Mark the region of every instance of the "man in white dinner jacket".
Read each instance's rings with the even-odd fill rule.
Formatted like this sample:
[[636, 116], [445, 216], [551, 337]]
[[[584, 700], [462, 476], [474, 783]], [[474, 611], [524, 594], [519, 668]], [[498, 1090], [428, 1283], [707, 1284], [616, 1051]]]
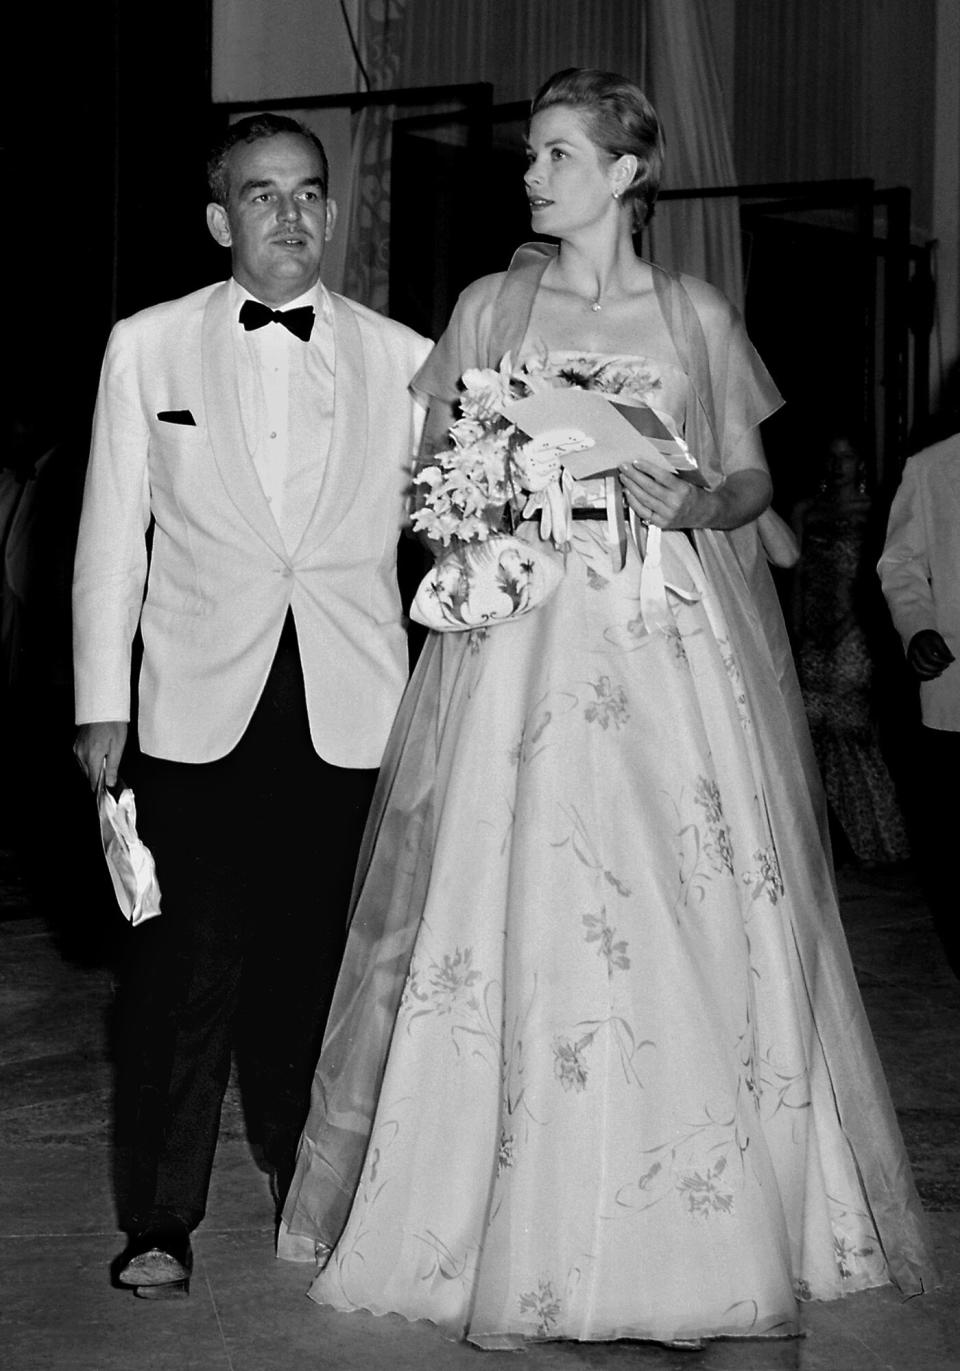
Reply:
[[877, 569], [893, 622], [904, 644], [908, 667], [920, 683], [921, 725], [915, 759], [919, 787], [916, 837], [921, 877], [940, 940], [954, 973], [960, 978], [960, 908], [954, 864], [954, 853], [960, 819], [960, 527], [960, 430], [908, 458], [890, 512], [884, 549]]
[[405, 486], [423, 418], [406, 388], [430, 347], [412, 331], [323, 288], [321, 262], [336, 219], [322, 144], [290, 118], [259, 114], [234, 125], [209, 160], [208, 228], [231, 254], [232, 278], [119, 322], [111, 335], [102, 372], [75, 564], [74, 621], [78, 760], [92, 786], [115, 784], [131, 717], [131, 650], [139, 626], [143, 649], [136, 714], [140, 756], [134, 758], [138, 832], [155, 856], [162, 913], [130, 931], [132, 963], [121, 999], [117, 1133], [128, 1168], [120, 1214], [132, 1240], [115, 1267], [118, 1282], [154, 1299], [187, 1293], [192, 1259], [189, 1235], [204, 1215], [236, 1020], [253, 1130], [281, 1201], [290, 1174], [342, 946], [351, 881], [373, 782], [407, 675], [407, 649], [395, 574]]

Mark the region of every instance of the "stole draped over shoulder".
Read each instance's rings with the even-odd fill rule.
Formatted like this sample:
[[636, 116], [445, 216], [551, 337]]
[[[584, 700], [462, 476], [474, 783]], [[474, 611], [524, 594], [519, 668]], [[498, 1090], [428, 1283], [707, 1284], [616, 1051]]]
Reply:
[[[907, 1294], [935, 1281], [923, 1218], [840, 924], [820, 788], [781, 611], [754, 529], [663, 534], [672, 587], [670, 631], [648, 629], [637, 607], [638, 551], [613, 575], [600, 529], [579, 523], [560, 591], [524, 619], [479, 633], [430, 635], [393, 728], [359, 865], [348, 941], [277, 1250], [299, 1261], [334, 1252], [310, 1293], [320, 1302], [428, 1318], [487, 1347], [538, 1337], [680, 1337], [793, 1331], [795, 1297], [830, 1298], [891, 1279]], [[677, 418], [709, 484], [717, 485], [738, 442], [781, 402], [733, 307], [707, 284], [653, 269], [657, 301], [684, 391]], [[414, 384], [426, 396], [454, 402], [462, 372], [520, 352], [541, 277], [555, 249], [533, 243], [518, 251], [510, 270], [470, 286]], [[654, 358], [658, 347], [638, 335], [636, 358]], [[444, 1194], [435, 1214], [430, 1184]]]

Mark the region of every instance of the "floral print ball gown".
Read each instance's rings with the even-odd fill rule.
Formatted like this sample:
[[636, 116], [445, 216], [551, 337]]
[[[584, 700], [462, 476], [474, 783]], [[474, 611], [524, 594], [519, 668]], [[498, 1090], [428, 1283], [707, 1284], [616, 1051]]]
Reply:
[[[916, 1288], [916, 1267], [893, 1253], [879, 1226], [916, 1236], [915, 1198], [881, 1079], [841, 1101], [814, 1008], [828, 982], [851, 977], [842, 942], [811, 970], [798, 943], [821, 944], [821, 929], [798, 935], [797, 922], [834, 903], [830, 872], [810, 814], [800, 823], [771, 811], [782, 789], [762, 757], [778, 743], [754, 702], [723, 610], [690, 537], [657, 531], [663, 584], [659, 614], [641, 603], [642, 549], [631, 539], [622, 567], [602, 519], [575, 519], [564, 574], [554, 595], [529, 614], [487, 630], [431, 636], [409, 689], [386, 760], [338, 999], [279, 1242], [282, 1257], [327, 1259], [309, 1294], [338, 1310], [394, 1311], [490, 1348], [537, 1339], [675, 1339], [720, 1335], [786, 1335], [798, 1329], [797, 1299], [830, 1299], [898, 1277]], [[655, 392], [681, 425], [684, 378], [656, 358], [553, 360], [626, 400]], [[873, 1052], [857, 999], [835, 1013], [830, 1053], [851, 1054], [849, 1080], [860, 1081], [860, 1042]], [[857, 1156], [845, 1131], [844, 1109], [868, 1110], [863, 1132], [878, 1138], [876, 1156]], [[574, 503], [602, 503], [601, 483], [582, 482]], [[341, 1189], [345, 1227], [328, 1216], [327, 1199]], [[356, 1187], [344, 1158], [361, 1135]]]

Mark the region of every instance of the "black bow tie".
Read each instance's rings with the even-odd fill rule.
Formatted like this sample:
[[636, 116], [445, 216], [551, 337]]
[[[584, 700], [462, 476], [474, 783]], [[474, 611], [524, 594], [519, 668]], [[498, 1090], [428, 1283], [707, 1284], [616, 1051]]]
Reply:
[[315, 314], [313, 306], [306, 306], [284, 311], [274, 310], [256, 300], [248, 299], [242, 304], [239, 316], [239, 321], [247, 331], [255, 330], [271, 322], [278, 322], [303, 341], [308, 341], [312, 330]]

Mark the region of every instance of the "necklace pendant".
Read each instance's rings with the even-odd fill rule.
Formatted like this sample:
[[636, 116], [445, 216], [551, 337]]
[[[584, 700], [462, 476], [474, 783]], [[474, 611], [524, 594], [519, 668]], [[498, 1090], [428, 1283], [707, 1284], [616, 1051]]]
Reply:
[[599, 312], [603, 309], [599, 298], [597, 298], [590, 304], [590, 308], [592, 312]]

